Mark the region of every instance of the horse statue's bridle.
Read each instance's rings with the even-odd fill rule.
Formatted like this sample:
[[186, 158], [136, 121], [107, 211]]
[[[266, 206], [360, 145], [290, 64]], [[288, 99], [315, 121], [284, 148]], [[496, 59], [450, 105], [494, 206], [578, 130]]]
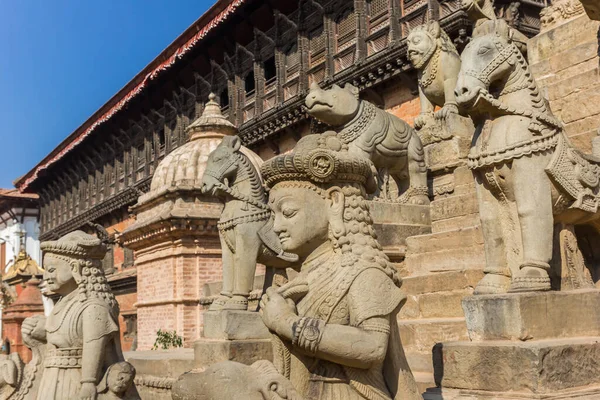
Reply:
[[[480, 71], [466, 70], [465, 74], [473, 77], [477, 79], [488, 87], [491, 85], [490, 77], [493, 72], [497, 69], [513, 55], [515, 54], [515, 50], [519, 51], [515, 44], [511, 42], [507, 45], [502, 45], [501, 41], [496, 37], [493, 42], [498, 50], [498, 54]], [[472, 45], [470, 44], [466, 46]]]

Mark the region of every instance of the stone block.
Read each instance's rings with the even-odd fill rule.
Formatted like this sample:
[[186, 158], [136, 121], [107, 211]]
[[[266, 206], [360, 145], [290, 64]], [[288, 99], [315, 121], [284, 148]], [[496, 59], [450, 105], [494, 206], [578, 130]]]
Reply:
[[407, 251], [411, 254], [419, 254], [439, 251], [469, 247], [483, 244], [483, 238], [480, 226], [476, 226], [454, 231], [443, 232], [411, 237], [407, 241]]
[[600, 85], [596, 85], [587, 88], [587, 89], [567, 97], [568, 98], [563, 99], [564, 105], [559, 114], [560, 118], [567, 124], [591, 116], [595, 115], [600, 113]]
[[483, 272], [478, 270], [466, 270], [462, 271], [457, 271], [443, 272], [426, 275], [416, 276], [411, 276], [403, 279], [402, 290], [406, 293], [416, 295], [426, 293], [432, 293], [473, 288], [483, 276]]
[[236, 311], [226, 310], [224, 311], [208, 311], [204, 313], [204, 328], [203, 337], [210, 339], [242, 340], [251, 339], [270, 339], [270, 333], [257, 312], [245, 311]]
[[593, 140], [598, 137], [598, 128], [575, 135], [569, 137], [572, 145], [577, 149], [585, 153], [591, 154], [593, 150], [592, 143]]
[[194, 348], [195, 368], [203, 368], [218, 362], [229, 360], [238, 362], [249, 365], [256, 361], [264, 359], [268, 360], [272, 360], [273, 355], [272, 350], [272, 344], [270, 339], [240, 340], [231, 340], [209, 339], [201, 338], [194, 343]]
[[404, 305], [402, 307], [398, 313], [398, 319], [414, 319], [419, 317], [420, 313], [418, 300], [418, 296], [409, 294]]
[[477, 198], [474, 192], [469, 194], [453, 196], [432, 201], [431, 204], [431, 219], [432, 223], [435, 221], [477, 213], [479, 212]]
[[455, 137], [451, 138], [451, 139], [431, 144], [425, 147], [425, 159], [428, 169], [432, 171], [437, 171], [447, 169], [451, 169], [464, 164], [464, 159], [468, 153], [470, 145], [470, 139]]
[[600, 383], [600, 337], [588, 337], [524, 342], [502, 341], [443, 343], [443, 371], [442, 386], [446, 388], [500, 392], [521, 392], [533, 394], [552, 394], [574, 388], [580, 388]]
[[465, 215], [432, 222], [432, 233], [438, 233], [450, 231], [458, 231], [458, 230], [470, 227], [480, 226], [480, 215], [477, 213]]
[[[598, 30], [599, 22], [590, 21], [588, 17], [582, 15], [566, 23], [541, 33], [530, 39], [528, 43], [528, 59], [530, 64], [536, 64], [553, 56], [570, 50], [582, 43], [597, 41], [596, 35]], [[550, 70], [556, 71], [551, 68]]]
[[548, 99], [552, 101], [563, 98], [597, 84], [599, 80], [599, 68], [595, 68], [574, 75], [563, 80], [552, 84], [548, 86]]
[[416, 235], [424, 235], [431, 232], [431, 227], [428, 225], [420, 225], [386, 224], [376, 224], [374, 226], [378, 241], [383, 248], [397, 248], [406, 245], [406, 241], [407, 239]]
[[393, 203], [373, 201], [368, 201], [369, 210], [372, 218], [375, 224], [387, 224], [410, 225], [421, 225], [430, 226], [430, 219], [429, 206], [425, 205], [414, 205]]
[[463, 317], [464, 315], [461, 303], [463, 298], [472, 295], [474, 289], [466, 289], [464, 290], [424, 294], [419, 296], [419, 304], [420, 316], [424, 318]]
[[489, 340], [532, 340], [586, 336], [596, 336], [600, 331], [600, 290], [594, 289], [583, 289], [574, 291], [562, 292], [554, 291], [542, 293], [529, 293], [473, 296], [465, 298], [463, 302], [463, 307], [470, 339], [474, 341]]
[[168, 377], [175, 378], [184, 373], [194, 368], [194, 351], [190, 348], [177, 348], [179, 349], [162, 350], [140, 351], [125, 352], [124, 355], [125, 360], [132, 364], [136, 369], [137, 375], [146, 375], [160, 377]]
[[464, 318], [428, 318], [430, 319], [408, 320], [399, 320], [399, 328], [402, 344], [407, 350], [425, 352], [431, 352], [433, 346], [438, 343], [453, 341], [467, 340], [467, 332]]

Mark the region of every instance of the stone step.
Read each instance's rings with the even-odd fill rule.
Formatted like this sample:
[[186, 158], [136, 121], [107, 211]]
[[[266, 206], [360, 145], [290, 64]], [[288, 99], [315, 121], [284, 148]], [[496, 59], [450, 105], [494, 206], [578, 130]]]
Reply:
[[400, 311], [398, 317], [403, 320], [421, 318], [435, 318], [458, 317], [464, 317], [464, 313], [461, 305], [462, 299], [473, 294], [473, 287], [460, 290], [420, 294], [407, 296], [407, 301]]
[[483, 276], [483, 272], [478, 270], [461, 270], [459, 271], [453, 271], [434, 273], [426, 275], [414, 276], [403, 278], [402, 290], [409, 295], [416, 295], [428, 293], [443, 292], [455, 290], [469, 289], [475, 286]]
[[425, 393], [428, 389], [436, 387], [435, 381], [432, 373], [418, 372], [413, 372], [415, 379], [416, 383], [420, 393]]
[[434, 369], [431, 352], [406, 351], [405, 354], [409, 365], [413, 373], [426, 373], [431, 374], [433, 379]]
[[428, 319], [405, 320], [398, 321], [399, 329], [402, 343], [406, 351], [431, 352], [434, 345], [437, 343], [453, 341], [468, 340], [465, 318], [426, 318]]
[[471, 214], [478, 213], [478, 204], [475, 192], [471, 192], [464, 194], [451, 196], [435, 200], [430, 203], [431, 211], [430, 216], [432, 222]]
[[458, 249], [483, 245], [483, 234], [480, 226], [472, 226], [465, 228], [410, 237], [406, 240], [407, 246], [407, 256], [440, 251], [445, 250]]
[[485, 263], [485, 257], [483, 244], [460, 248], [454, 248], [419, 254], [412, 254], [408, 251], [405, 259], [404, 266], [409, 275], [423, 275], [437, 272], [458, 271], [473, 269], [483, 270]]
[[465, 229], [471, 227], [480, 226], [480, 217], [479, 213], [474, 213], [461, 216], [440, 220], [432, 222], [431, 229], [432, 233], [440, 233], [450, 231], [455, 231], [461, 229]]

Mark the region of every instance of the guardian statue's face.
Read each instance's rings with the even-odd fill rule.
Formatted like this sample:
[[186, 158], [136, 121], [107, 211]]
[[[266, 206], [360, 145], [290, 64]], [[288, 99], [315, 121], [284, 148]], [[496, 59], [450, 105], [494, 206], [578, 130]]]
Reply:
[[425, 56], [435, 44], [430, 36], [426, 32], [422, 31], [415, 31], [411, 32], [407, 40], [408, 50], [408, 56], [411, 62], [415, 66], [422, 66], [425, 60], [424, 59]]
[[316, 192], [307, 187], [291, 187], [284, 185], [277, 185], [270, 191], [269, 203], [275, 215], [274, 230], [278, 236], [285, 251], [297, 254], [302, 258], [308, 256], [315, 249], [328, 240], [329, 216], [330, 201], [324, 198]]
[[56, 257], [51, 254], [46, 254], [44, 257], [44, 279], [47, 285], [47, 288], [52, 291], [61, 295], [65, 295], [74, 290], [77, 286], [71, 270], [71, 265], [66, 260]]

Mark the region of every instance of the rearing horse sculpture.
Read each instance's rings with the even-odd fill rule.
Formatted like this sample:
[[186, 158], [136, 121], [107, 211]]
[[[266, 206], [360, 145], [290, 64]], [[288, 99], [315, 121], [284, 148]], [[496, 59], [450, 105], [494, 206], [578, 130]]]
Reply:
[[261, 162], [258, 156], [242, 146], [238, 136], [226, 136], [213, 152], [209, 155], [206, 169], [202, 179], [202, 193], [222, 197], [225, 203], [218, 225], [222, 250], [223, 276], [223, 288], [218, 298], [212, 304], [209, 310], [248, 310], [248, 297], [253, 286], [257, 261], [269, 266], [281, 266], [288, 265], [298, 260], [296, 255], [284, 252], [277, 236], [272, 230], [273, 222], [272, 213], [267, 204], [267, 198], [256, 165]]
[[549, 265], [553, 252], [553, 226], [555, 221], [571, 224], [588, 223], [599, 218], [600, 160], [575, 150], [564, 135], [562, 125], [555, 119], [540, 92], [507, 24], [501, 20], [489, 20], [480, 24], [473, 33], [473, 38], [462, 53], [462, 64], [455, 93], [458, 104], [470, 114], [477, 125], [468, 159], [468, 163], [475, 176], [486, 255], [486, 274], [476, 287], [476, 293], [490, 293], [550, 290]]

